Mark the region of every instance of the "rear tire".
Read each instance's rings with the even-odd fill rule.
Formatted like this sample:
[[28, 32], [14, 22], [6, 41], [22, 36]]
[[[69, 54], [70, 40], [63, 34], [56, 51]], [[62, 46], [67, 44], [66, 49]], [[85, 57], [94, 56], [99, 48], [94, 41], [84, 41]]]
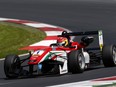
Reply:
[[110, 46], [105, 46], [103, 47], [102, 56], [103, 63], [105, 67], [111, 67], [116, 66], [116, 46], [114, 45], [108, 45]]
[[4, 61], [4, 70], [6, 77], [11, 78], [17, 78], [19, 76], [21, 68], [20, 59], [17, 55], [10, 55], [6, 56], [6, 57]]
[[74, 75], [76, 73], [80, 73], [84, 72], [85, 66], [85, 60], [84, 56], [82, 52], [78, 50], [76, 50], [71, 52], [70, 51], [68, 58], [68, 69], [70, 73], [71, 71]]

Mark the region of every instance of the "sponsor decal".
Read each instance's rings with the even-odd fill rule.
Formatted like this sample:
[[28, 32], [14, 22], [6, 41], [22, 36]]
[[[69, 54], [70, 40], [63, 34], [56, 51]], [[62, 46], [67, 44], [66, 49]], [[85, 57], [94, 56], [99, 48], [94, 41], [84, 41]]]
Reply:
[[[46, 61], [47, 59], [52, 59], [52, 58], [55, 59], [57, 56], [60, 56], [61, 54], [58, 54], [62, 52], [54, 52], [53, 54], [52, 52], [49, 52], [49, 54], [45, 58]], [[55, 58], [54, 57], [55, 57]]]
[[44, 52], [44, 50], [38, 50], [34, 52], [32, 56], [36, 57], [37, 55], [37, 57], [42, 55]]

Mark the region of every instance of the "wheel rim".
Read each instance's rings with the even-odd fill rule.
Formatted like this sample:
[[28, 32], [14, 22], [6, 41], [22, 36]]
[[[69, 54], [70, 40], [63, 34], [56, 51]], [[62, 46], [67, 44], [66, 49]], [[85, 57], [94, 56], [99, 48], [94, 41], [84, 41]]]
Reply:
[[85, 63], [84, 58], [82, 54], [79, 54], [78, 57], [79, 63], [79, 65], [83, 70], [85, 66]]
[[113, 51], [113, 58], [115, 65], [116, 63], [116, 48], [114, 48]]

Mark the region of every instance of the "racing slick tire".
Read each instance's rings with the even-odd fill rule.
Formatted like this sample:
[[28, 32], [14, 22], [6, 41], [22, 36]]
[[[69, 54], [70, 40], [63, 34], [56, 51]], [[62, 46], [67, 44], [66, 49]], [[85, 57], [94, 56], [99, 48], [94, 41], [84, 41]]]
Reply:
[[116, 46], [114, 45], [110, 45], [108, 46], [104, 46], [102, 52], [102, 57], [103, 63], [105, 67], [111, 67], [116, 66]]
[[74, 50], [76, 51], [71, 51], [68, 56], [68, 68], [69, 72], [72, 72], [73, 74], [80, 73], [84, 72], [85, 68], [85, 59], [83, 53], [79, 50]]
[[21, 67], [20, 58], [16, 55], [7, 55], [4, 61], [4, 71], [7, 78], [17, 78], [19, 75]]

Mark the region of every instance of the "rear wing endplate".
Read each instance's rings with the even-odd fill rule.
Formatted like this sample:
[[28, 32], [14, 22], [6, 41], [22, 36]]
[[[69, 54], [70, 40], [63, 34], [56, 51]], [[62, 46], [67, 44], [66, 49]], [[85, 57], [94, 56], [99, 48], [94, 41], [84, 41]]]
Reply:
[[99, 30], [98, 32], [99, 42], [100, 49], [102, 52], [103, 44], [103, 34], [102, 30]]

